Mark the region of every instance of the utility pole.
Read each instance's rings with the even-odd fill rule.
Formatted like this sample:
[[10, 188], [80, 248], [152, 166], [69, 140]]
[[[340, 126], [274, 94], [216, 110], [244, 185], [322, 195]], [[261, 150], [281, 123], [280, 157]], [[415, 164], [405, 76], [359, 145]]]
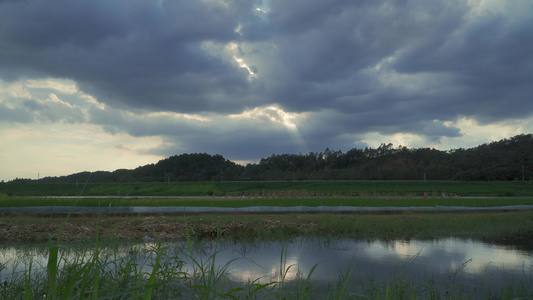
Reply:
[[522, 163], [522, 180], [525, 181], [525, 179], [524, 166]]

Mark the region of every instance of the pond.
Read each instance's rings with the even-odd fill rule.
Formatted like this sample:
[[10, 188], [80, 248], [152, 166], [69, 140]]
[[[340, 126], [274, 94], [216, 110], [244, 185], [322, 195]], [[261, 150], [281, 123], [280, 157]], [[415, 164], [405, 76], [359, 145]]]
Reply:
[[[371, 294], [392, 284], [402, 284], [409, 288], [426, 289], [434, 288], [443, 296], [452, 289], [461, 293], [473, 294], [482, 296], [489, 290], [497, 291], [510, 286], [515, 287], [533, 287], [533, 252], [512, 247], [484, 243], [479, 241], [458, 239], [394, 241], [327, 240], [314, 240], [296, 239], [290, 242], [275, 242], [250, 244], [226, 242], [197, 242], [192, 245], [194, 261], [209, 264], [214, 261], [216, 269], [228, 268], [225, 273], [230, 282], [237, 285], [244, 285], [257, 279], [256, 283], [266, 283], [280, 280], [280, 274], [288, 284], [298, 279], [310, 279], [317, 288], [325, 290], [348, 277], [350, 284], [360, 287], [367, 294]], [[4, 265], [4, 270], [0, 272], [0, 280], [4, 280], [15, 271], [23, 271], [29, 260], [33, 260], [34, 268], [46, 266], [48, 248], [41, 246], [18, 245], [0, 248], [0, 265]], [[130, 245], [118, 245], [119, 252], [122, 257], [130, 256], [135, 252], [135, 260], [149, 273], [155, 255], [149, 251], [155, 244], [149, 243]], [[184, 262], [183, 271], [192, 274], [194, 265], [186, 243], [165, 243], [166, 249], [163, 260], [178, 255]], [[76, 244], [60, 250], [67, 257], [77, 255]], [[80, 249], [88, 249], [86, 245], [80, 245]]]
[[351, 280], [363, 285], [373, 282], [385, 285], [393, 280], [404, 279], [414, 286], [427, 286], [428, 282], [434, 282], [439, 290], [445, 290], [446, 285], [454, 284], [465, 290], [482, 292], [488, 288], [498, 290], [510, 285], [533, 284], [533, 252], [516, 249], [512, 247], [494, 245], [472, 240], [452, 239], [443, 240], [379, 241], [363, 241], [345, 240], [323, 241], [295, 240], [289, 243], [264, 243], [253, 246], [247, 245], [223, 245], [217, 254], [216, 258], [220, 265], [234, 258], [245, 257], [232, 263], [227, 275], [234, 281], [243, 282], [260, 278], [263, 283], [278, 279], [280, 270], [291, 266], [286, 275], [286, 279], [293, 280], [299, 276], [306, 278], [316, 265], [310, 279], [327, 285], [350, 272]]

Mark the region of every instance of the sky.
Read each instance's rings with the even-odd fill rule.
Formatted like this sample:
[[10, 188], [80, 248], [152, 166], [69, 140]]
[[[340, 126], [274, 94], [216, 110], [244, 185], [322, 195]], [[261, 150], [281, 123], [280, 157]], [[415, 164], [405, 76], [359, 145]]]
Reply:
[[184, 153], [219, 154], [238, 163], [256, 162], [273, 154], [294, 154], [371, 147], [386, 143], [413, 148], [430, 147], [442, 150], [468, 148], [533, 131], [533, 2], [529, 0], [398, 0], [394, 1], [358, 0], [113, 0], [26, 0], [22, 1], [0, 0], [0, 180], [66, 175], [83, 171], [131, 169]]

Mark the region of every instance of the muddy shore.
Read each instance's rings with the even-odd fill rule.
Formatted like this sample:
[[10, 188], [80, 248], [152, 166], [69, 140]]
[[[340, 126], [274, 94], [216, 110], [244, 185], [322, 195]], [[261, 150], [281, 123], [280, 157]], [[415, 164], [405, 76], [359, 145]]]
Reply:
[[174, 241], [185, 240], [188, 233], [191, 238], [215, 238], [218, 234], [224, 238], [239, 240], [279, 240], [297, 237], [319, 237], [370, 239], [382, 239], [441, 238], [452, 237], [482, 239], [512, 244], [533, 240], [533, 210], [519, 211], [477, 212], [450, 213], [420, 212], [369, 214], [234, 214], [219, 215], [215, 214], [179, 215], [117, 215], [103, 214], [99, 215], [43, 216], [16, 214], [0, 215], [0, 244], [42, 242], [59, 239], [63, 242], [84, 242], [105, 241]]
[[[46, 242], [50, 236], [55, 242], [59, 237], [61, 241], [78, 242], [95, 241], [97, 237], [101, 240], [138, 241], [145, 240], [170, 241], [186, 239], [187, 229], [191, 237], [216, 236], [217, 224], [202, 224], [195, 222], [196, 224], [164, 216], [158, 217], [151, 216], [141, 217], [114, 216], [72, 217], [67, 219], [63, 217], [39, 218], [23, 217], [27, 222], [16, 220], [14, 216], [4, 217], [0, 221], [0, 242], [5, 243], [38, 242]], [[221, 225], [219, 231], [223, 233], [247, 226], [247, 224], [240, 222], [232, 222]]]

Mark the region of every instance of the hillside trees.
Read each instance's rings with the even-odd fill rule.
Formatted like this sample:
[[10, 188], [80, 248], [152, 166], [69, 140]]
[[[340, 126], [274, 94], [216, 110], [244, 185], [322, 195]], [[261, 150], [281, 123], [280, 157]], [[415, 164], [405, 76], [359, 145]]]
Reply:
[[184, 154], [172, 156], [156, 163], [138, 167], [133, 170], [120, 169], [112, 172], [99, 171], [95, 172], [83, 172], [61, 177], [46, 177], [40, 180], [46, 182], [162, 182], [185, 181], [223, 181], [246, 180], [424, 180], [530, 180], [533, 176], [533, 134], [526, 134], [468, 149], [455, 149], [444, 151], [428, 148], [411, 149], [401, 146], [396, 147], [392, 144], [381, 144], [378, 148], [352, 149], [346, 152], [333, 150], [326, 148], [324, 152], [312, 152], [305, 154], [274, 154], [269, 157], [263, 158], [257, 163], [241, 166], [219, 155], [211, 155], [204, 153]]

